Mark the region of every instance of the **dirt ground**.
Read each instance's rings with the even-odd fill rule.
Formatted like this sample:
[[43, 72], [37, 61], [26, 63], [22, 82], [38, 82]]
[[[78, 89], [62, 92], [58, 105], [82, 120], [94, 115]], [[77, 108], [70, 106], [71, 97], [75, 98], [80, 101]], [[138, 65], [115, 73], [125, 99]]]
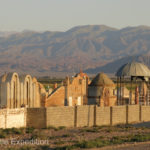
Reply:
[[[12, 150], [16, 149], [27, 150], [54, 150], [81, 149], [94, 149], [109, 150], [113, 149], [118, 150], [128, 150], [132, 149], [139, 150], [144, 149], [142, 150], [150, 149], [150, 123], [145, 123], [141, 124], [129, 125], [105, 126], [90, 127], [78, 128], [72, 128], [58, 127], [60, 128], [51, 127], [44, 129], [24, 128], [18, 129], [12, 128], [14, 129], [0, 129], [0, 150]], [[35, 140], [39, 141], [42, 140], [47, 142], [45, 143], [40, 144], [34, 143], [22, 143], [25, 141], [37, 141]], [[11, 142], [14, 140], [15, 142]]]
[[101, 148], [93, 148], [89, 150], [99, 150], [97, 149], [102, 150], [150, 150], [150, 142], [140, 142], [142, 143], [138, 143], [124, 144], [112, 146], [108, 146]]

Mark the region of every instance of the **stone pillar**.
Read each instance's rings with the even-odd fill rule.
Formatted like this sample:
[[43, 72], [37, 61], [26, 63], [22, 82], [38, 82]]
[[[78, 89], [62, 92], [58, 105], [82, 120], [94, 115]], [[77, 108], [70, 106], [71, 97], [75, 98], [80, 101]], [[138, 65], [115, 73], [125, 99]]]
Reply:
[[139, 91], [137, 86], [136, 85], [135, 94], [135, 104], [139, 104]]
[[40, 107], [40, 106], [41, 92], [40, 87], [38, 83], [36, 83], [36, 92], [35, 90], [36, 94], [36, 107]]
[[10, 100], [11, 104], [10, 108], [14, 108], [13, 105], [14, 107], [14, 102], [13, 98], [14, 92], [13, 94], [14, 90], [14, 83], [12, 81], [10, 84]]
[[36, 91], [35, 93], [36, 89], [35, 83], [32, 84], [33, 90], [32, 88], [33, 92], [33, 107], [36, 107]]
[[2, 107], [6, 106], [7, 108], [7, 84], [6, 83], [2, 83], [1, 86], [1, 95], [0, 93], [1, 99], [1, 107]]
[[16, 103], [17, 108], [20, 108], [21, 104], [20, 99], [20, 83], [18, 79], [17, 81], [16, 85], [17, 83], [16, 92], [16, 97], [17, 95], [16, 99], [17, 105]]
[[146, 90], [144, 86], [143, 87], [143, 93], [144, 101], [144, 105], [146, 105]]
[[23, 98], [24, 104], [26, 107], [27, 103], [27, 94], [26, 87], [26, 83], [24, 81], [23, 90], [23, 94], [24, 92]]
[[65, 103], [64, 101], [65, 106], [68, 106], [69, 102], [69, 87], [70, 83], [69, 78], [67, 75], [65, 82], [66, 80], [65, 87]]
[[7, 97], [7, 108], [11, 108], [11, 106], [10, 99], [11, 101], [10, 96], [10, 85], [7, 81], [7, 93], [6, 91]]
[[130, 89], [131, 87], [130, 91], [129, 104], [129, 105], [132, 104], [132, 84], [133, 80], [131, 76], [131, 82], [130, 80], [131, 84], [131, 85]]
[[23, 87], [23, 83], [21, 81], [20, 86], [20, 106], [24, 106], [24, 94]]
[[32, 98], [34, 97], [32, 96], [33, 94], [32, 90], [33, 92], [32, 87], [32, 82], [30, 78], [29, 87], [29, 99], [30, 105], [28, 106], [33, 107], [33, 99]]

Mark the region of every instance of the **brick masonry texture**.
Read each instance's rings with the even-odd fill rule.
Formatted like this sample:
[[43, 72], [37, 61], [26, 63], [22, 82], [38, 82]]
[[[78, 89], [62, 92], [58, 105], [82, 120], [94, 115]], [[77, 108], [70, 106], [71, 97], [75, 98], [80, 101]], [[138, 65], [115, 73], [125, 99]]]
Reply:
[[132, 123], [141, 121], [140, 120], [140, 106], [138, 105], [129, 105], [125, 108], [127, 108], [127, 123]]
[[1, 109], [0, 112], [0, 128], [10, 128], [15, 127], [19, 128], [22, 127], [26, 127], [26, 109], [24, 108], [20, 108], [18, 109]]
[[126, 106], [113, 106], [115, 107], [110, 107], [110, 109], [111, 113], [110, 111], [111, 116], [110, 121], [111, 119], [111, 124], [113, 125], [118, 124], [122, 124], [126, 123]]
[[57, 126], [55, 127], [61, 126], [74, 127], [74, 111], [75, 111], [74, 107], [50, 107], [46, 109], [46, 119], [47, 127], [50, 126]]
[[47, 127], [46, 126], [46, 109], [44, 108], [27, 108], [27, 127], [43, 128]]
[[58, 107], [36, 108], [29, 108], [7, 109], [1, 109], [0, 112], [0, 128], [10, 128], [14, 127], [18, 128], [22, 127], [26, 127], [43, 128], [51, 126], [60, 127], [58, 126], [75, 127], [80, 127], [98, 125], [98, 126], [105, 125], [114, 125], [118, 124], [135, 123], [146, 121], [150, 121], [150, 106], [144, 106], [134, 105], [106, 107], [100, 107], [93, 105], [86, 105], [82, 106], [66, 106]]
[[100, 126], [101, 125], [109, 125], [110, 123], [110, 107], [97, 107], [96, 105], [96, 125]]
[[94, 106], [90, 105], [92, 106], [88, 105], [90, 106], [77, 106], [76, 122], [76, 124], [77, 127], [89, 126], [93, 126], [94, 124]]
[[150, 106], [142, 106], [141, 109], [141, 121], [150, 121]]

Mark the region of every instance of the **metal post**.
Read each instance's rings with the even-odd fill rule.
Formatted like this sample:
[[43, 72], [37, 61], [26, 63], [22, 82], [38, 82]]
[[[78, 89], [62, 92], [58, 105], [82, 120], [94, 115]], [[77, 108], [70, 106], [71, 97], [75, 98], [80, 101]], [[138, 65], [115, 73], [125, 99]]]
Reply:
[[131, 105], [132, 103], [132, 93], [133, 83], [133, 79], [131, 79]]
[[119, 105], [119, 79], [117, 75], [117, 105]]
[[127, 103], [125, 103], [124, 94], [124, 77], [123, 75], [122, 82], [122, 99], [123, 105]]
[[121, 80], [121, 76], [120, 78], [120, 103], [122, 106], [122, 87]]
[[130, 87], [130, 93], [129, 104], [132, 104], [132, 77], [131, 75]]

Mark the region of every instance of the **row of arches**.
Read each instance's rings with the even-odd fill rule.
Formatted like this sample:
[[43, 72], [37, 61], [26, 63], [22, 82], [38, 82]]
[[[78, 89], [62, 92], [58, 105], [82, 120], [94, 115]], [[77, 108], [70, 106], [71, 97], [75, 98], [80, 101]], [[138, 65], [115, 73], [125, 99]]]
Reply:
[[22, 75], [20, 76], [16, 73], [11, 73], [7, 74], [4, 74], [0, 79], [0, 106], [3, 107], [12, 108], [29, 107], [40, 107], [40, 88], [39, 84], [35, 78], [33, 78], [29, 75]]

